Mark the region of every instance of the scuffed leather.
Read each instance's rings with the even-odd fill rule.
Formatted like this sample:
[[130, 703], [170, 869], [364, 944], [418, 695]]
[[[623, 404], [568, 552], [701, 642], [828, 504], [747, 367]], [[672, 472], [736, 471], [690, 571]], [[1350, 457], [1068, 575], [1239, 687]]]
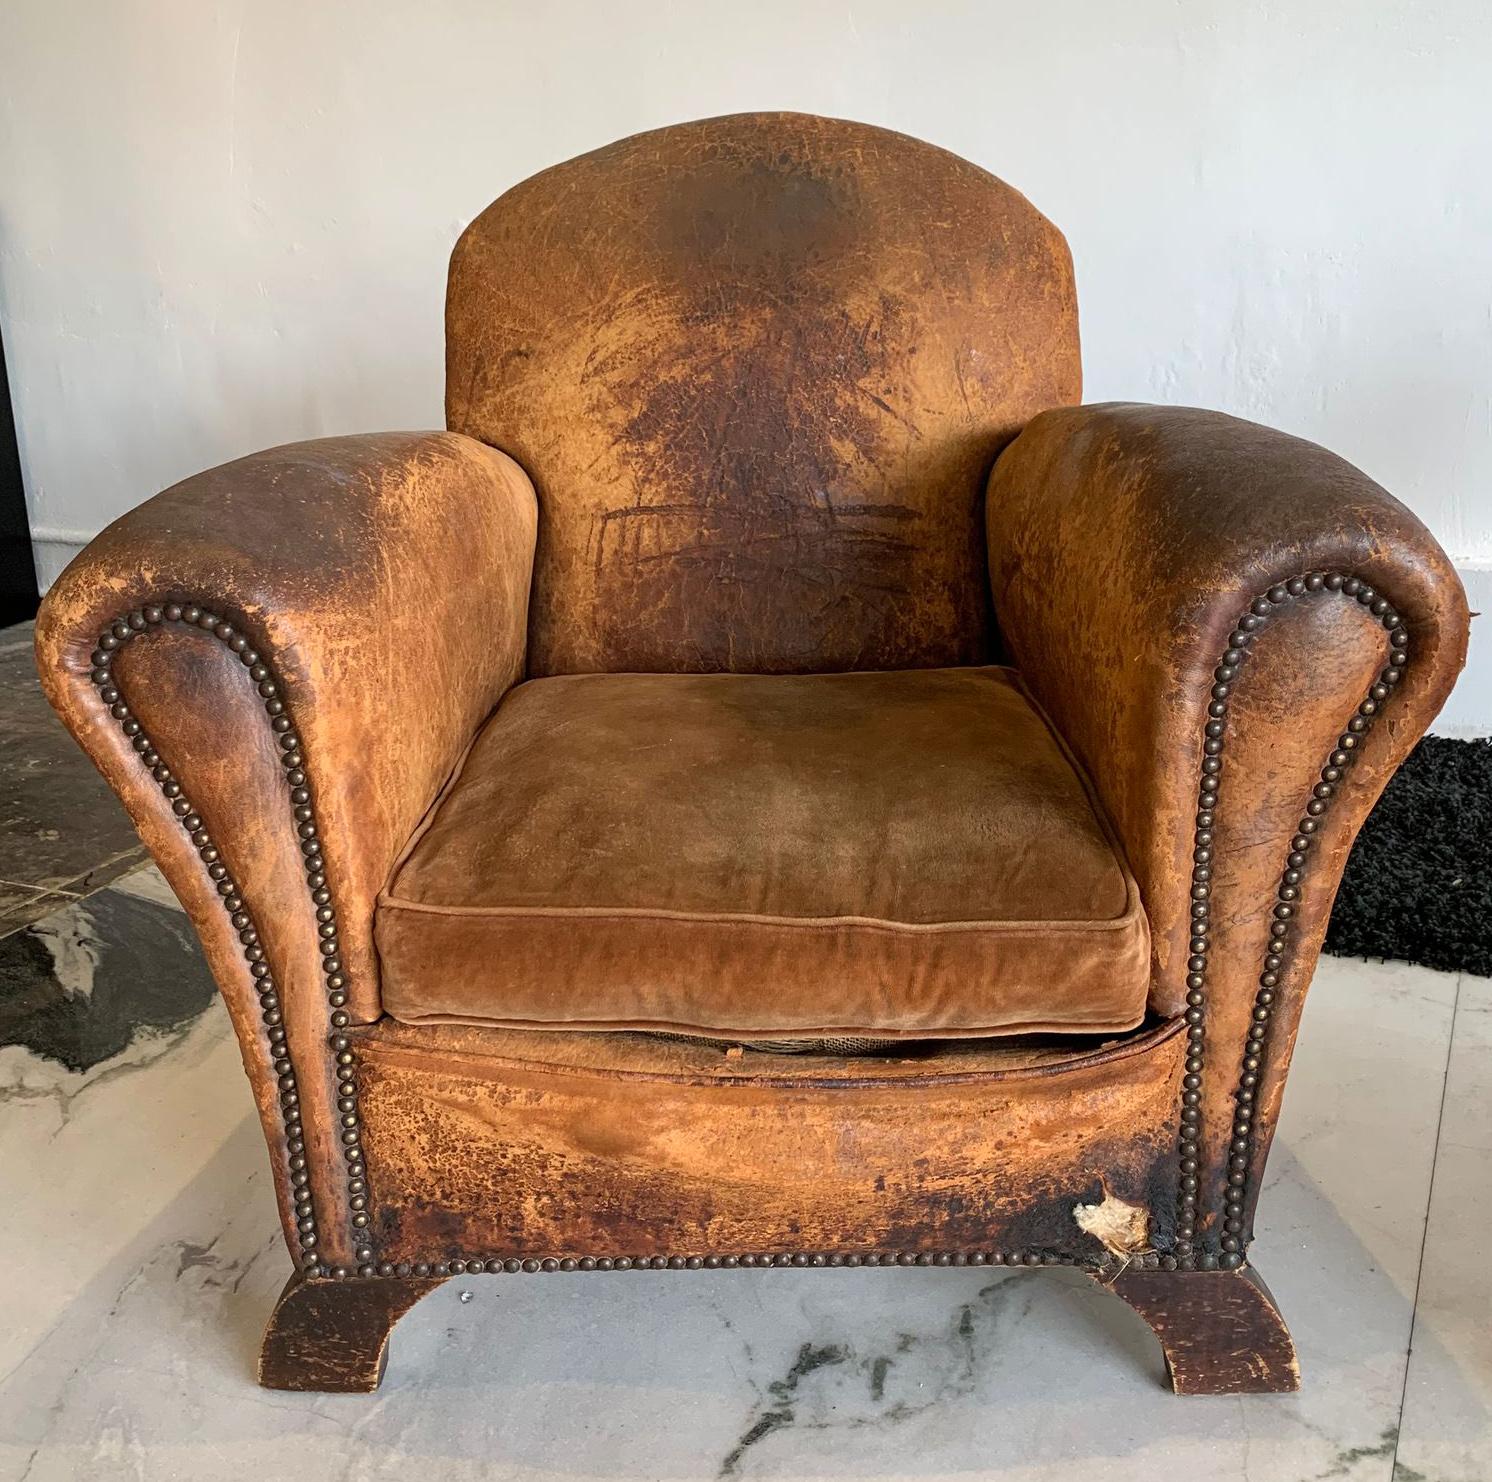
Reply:
[[390, 1261], [504, 1255], [626, 1257], [748, 1252], [1018, 1250], [1040, 1248], [1102, 1254], [1074, 1222], [1074, 1205], [1111, 1196], [1143, 1206], [1162, 1204], [1173, 1183], [1175, 1087], [1186, 1043], [1176, 1024], [1155, 1026], [1111, 1046], [990, 1041], [978, 1047], [946, 1045], [912, 1058], [851, 1059], [741, 1054], [643, 1036], [402, 1025], [387, 1019], [356, 1033], [369, 1157], [376, 1170], [376, 1239]]
[[987, 662], [994, 653], [981, 527], [982, 483], [996, 453], [1037, 410], [1078, 400], [1080, 371], [1071, 257], [1060, 233], [1017, 193], [975, 165], [924, 142], [864, 124], [770, 112], [718, 118], [640, 134], [545, 171], [510, 190], [470, 225], [453, 253], [447, 307], [447, 424], [512, 452], [535, 480], [542, 514], [530, 639], [531, 675], [608, 670], [780, 672], [946, 666]]
[[1075, 767], [1008, 669], [971, 668], [826, 675], [599, 675], [544, 678], [514, 688], [487, 725], [379, 904], [377, 928], [386, 1012], [409, 1023], [451, 1019], [528, 1026], [657, 1029], [748, 1037], [847, 1035], [918, 1037], [1132, 1029], [1144, 1017], [1149, 939], [1132, 880]]
[[[1333, 806], [1333, 816], [1363, 818], [1387, 776], [1437, 712], [1464, 661], [1468, 620], [1464, 592], [1449, 560], [1414, 515], [1360, 471], [1318, 446], [1226, 415], [1190, 409], [1111, 404], [1053, 411], [1036, 418], [1000, 459], [991, 475], [987, 517], [992, 587], [1004, 637], [1023, 676], [1091, 777], [1129, 855], [1151, 922], [1155, 961], [1154, 1006], [1173, 1013], [1183, 1004], [1193, 825], [1212, 672], [1240, 613], [1273, 584], [1315, 570], [1341, 569], [1373, 584], [1405, 615], [1416, 643], [1413, 660], [1391, 706], [1383, 734]], [[1301, 712], [1324, 709], [1340, 729], [1363, 694], [1332, 681], [1330, 652], [1300, 652], [1291, 693], [1256, 693], [1245, 675], [1234, 704], [1265, 704], [1280, 723], [1275, 765], [1298, 776], [1302, 807], [1324, 757], [1298, 741]], [[1365, 611], [1351, 611], [1367, 634], [1376, 626]]]
[[[1018, 195], [967, 162], [882, 129], [794, 115], [739, 115], [638, 136], [543, 173], [495, 202], [457, 244], [447, 300], [449, 433], [334, 439], [270, 451], [186, 481], [111, 526], [55, 585], [38, 622], [38, 660], [49, 697], [115, 788], [196, 925], [233, 1017], [263, 1119], [293, 1252], [288, 1148], [248, 963], [200, 858], [88, 679], [89, 651], [108, 622], [149, 601], [200, 601], [244, 631], [274, 664], [306, 755], [354, 1013], [379, 1252], [421, 1260], [592, 1244], [628, 1255], [750, 1244], [771, 1252], [850, 1243], [921, 1252], [952, 1241], [1068, 1249], [1073, 1202], [1111, 1192], [1149, 1206], [1156, 1248], [1170, 1249], [1184, 1032], [1175, 1018], [1089, 1056], [996, 1041], [941, 1049], [916, 1066], [747, 1068], [647, 1036], [400, 1024], [384, 1013], [372, 933], [375, 895], [485, 716], [526, 672], [919, 670], [985, 664], [1003, 639], [1112, 820], [1149, 915], [1153, 964], [1125, 967], [1128, 1014], [1183, 1008], [1191, 849], [1205, 705], [1224, 637], [1252, 597], [1310, 569], [1355, 572], [1392, 600], [1413, 634], [1413, 656], [1316, 835], [1259, 1077], [1248, 1201], [1256, 1194], [1307, 984], [1348, 847], [1381, 787], [1439, 707], [1464, 657], [1468, 613], [1454, 571], [1420, 524], [1369, 479], [1317, 447], [1216, 414], [1143, 407], [1068, 408], [1080, 387], [1071, 264], [1061, 235]], [[1285, 848], [1324, 756], [1386, 657], [1385, 632], [1353, 601], [1324, 595], [1279, 611], [1256, 644], [1232, 700], [1213, 883], [1214, 931], [1206, 988], [1198, 1240], [1215, 1249], [1243, 1045]], [[353, 1242], [315, 931], [275, 745], [243, 667], [209, 634], [170, 627], [131, 640], [114, 664], [118, 686], [203, 817], [247, 900], [281, 991], [325, 1263], [353, 1265]], [[501, 959], [424, 944], [411, 958], [415, 993], [489, 996]], [[635, 786], [673, 809], [673, 778], [621, 746], [606, 777], [544, 779], [550, 790]], [[939, 992], [971, 1017], [997, 995], [979, 972], [945, 972]], [[1050, 998], [1077, 1003], [1053, 933], [1037, 944]], [[831, 973], [806, 971], [801, 1002], [846, 1001]], [[708, 883], [659, 858], [650, 877], [686, 894]], [[688, 991], [742, 962], [714, 944]], [[677, 969], [676, 945], [657, 937], [625, 951]], [[800, 893], [845, 888], [839, 861]], [[512, 843], [554, 849], [520, 817]], [[906, 963], [881, 964], [892, 986], [918, 982]], [[856, 1027], [885, 1033], [881, 1003]], [[1053, 890], [1073, 884], [1053, 855]], [[780, 1003], [759, 1024], [782, 1034]], [[998, 869], [968, 846], [970, 869]]]
[[[281, 675], [289, 712], [303, 739], [334, 897], [338, 904], [354, 1004], [365, 1018], [378, 1014], [376, 964], [371, 952], [371, 905], [395, 858], [482, 720], [523, 670], [525, 622], [535, 520], [532, 490], [521, 470], [505, 455], [454, 433], [373, 434], [290, 445], [221, 466], [176, 485], [108, 526], [49, 592], [36, 634], [41, 671], [66, 721], [87, 741], [103, 708], [86, 677], [97, 634], [119, 613], [174, 594], [210, 606], [251, 635]], [[252, 827], [269, 800], [244, 796], [243, 824]], [[222, 682], [249, 686], [248, 676], [226, 670]], [[131, 787], [147, 787], [143, 768], [135, 767]], [[217, 739], [225, 747], [240, 739], [227, 731]]]
[[[1314, 571], [1354, 574], [1393, 604], [1410, 632], [1409, 664], [1381, 708], [1313, 836], [1274, 999], [1254, 1121], [1248, 1206], [1256, 1199], [1304, 999], [1351, 842], [1389, 777], [1434, 718], [1465, 660], [1469, 613], [1453, 566], [1417, 519], [1368, 477], [1320, 447], [1216, 412], [1109, 404], [1039, 416], [1003, 455], [992, 474], [989, 525], [992, 581], [1004, 633], [1025, 678], [1087, 770], [1125, 848], [1149, 916], [1154, 954], [1152, 1008], [1166, 1015], [1186, 1008], [1192, 856], [1207, 704], [1227, 635], [1252, 601], [1273, 586]], [[1216, 1239], [1244, 1046], [1289, 846], [1325, 762], [1389, 657], [1386, 630], [1352, 597], [1323, 591], [1273, 611], [1232, 687], [1224, 745], [1210, 897], [1213, 931], [1206, 967], [1198, 1239]]]
[[[110, 621], [151, 601], [194, 600], [232, 622], [273, 664], [303, 748], [337, 917], [353, 1018], [375, 1018], [381, 1004], [372, 936], [373, 901], [392, 864], [484, 716], [522, 672], [535, 517], [532, 487], [511, 459], [467, 437], [439, 432], [371, 435], [294, 444], [230, 463], [178, 484], [116, 521], [77, 558], [49, 592], [37, 622], [38, 665], [48, 697], [123, 800], [201, 936], [250, 1059], [263, 1037], [243, 952], [200, 858], [88, 677], [91, 650]], [[286, 1023], [313, 1140], [328, 1139], [312, 1174], [330, 1190], [337, 1179], [324, 989], [318, 980], [314, 912], [301, 868], [288, 795], [263, 706], [244, 667], [212, 636], [163, 624], [130, 642], [115, 661], [115, 680], [222, 847], [261, 931], [286, 1009]], [[270, 1128], [274, 1087], [262, 1070], [253, 1077]], [[283, 1134], [272, 1133], [271, 1145], [283, 1159]]]

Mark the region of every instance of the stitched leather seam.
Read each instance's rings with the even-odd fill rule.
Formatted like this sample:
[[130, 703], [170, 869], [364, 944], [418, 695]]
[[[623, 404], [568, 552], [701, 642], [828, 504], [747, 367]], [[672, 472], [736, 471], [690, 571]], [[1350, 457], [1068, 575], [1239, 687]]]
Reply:
[[[1109, 1046], [1055, 1061], [985, 1071], [965, 1069], [878, 1077], [864, 1073], [872, 1057], [856, 1057], [850, 1062], [856, 1068], [831, 1075], [811, 1077], [800, 1074], [773, 1075], [759, 1071], [749, 1075], [700, 1068], [692, 1072], [635, 1070], [622, 1066], [577, 1065], [445, 1047], [440, 1050], [441, 1059], [468, 1065], [574, 1079], [708, 1088], [731, 1087], [750, 1089], [766, 1086], [803, 1092], [850, 1090], [896, 1092], [910, 1088], [919, 1092], [953, 1086], [988, 1086], [1028, 1080], [1039, 1080], [1150, 1055], [1168, 1042], [1184, 1027], [1180, 1017], [1164, 1021]], [[430, 1052], [413, 1043], [370, 1042], [365, 1029], [354, 1033], [354, 1048], [366, 1053], [371, 1044], [379, 1061], [413, 1064], [428, 1058]], [[907, 1044], [927, 1043], [908, 1039]]]
[[689, 1038], [720, 1038], [743, 1042], [762, 1039], [809, 1040], [839, 1037], [879, 1038], [911, 1044], [942, 1040], [993, 1039], [1027, 1034], [1104, 1035], [1130, 1033], [1144, 1024], [1144, 1009], [1125, 1020], [1111, 1018], [1085, 1021], [1019, 1019], [1000, 1024], [948, 1024], [934, 1031], [919, 1027], [905, 1029], [876, 1025], [816, 1025], [793, 1027], [762, 1025], [743, 1029], [738, 1026], [681, 1024], [676, 1021], [573, 1019], [530, 1020], [510, 1018], [483, 1019], [457, 1014], [438, 1014], [402, 1017], [392, 1012], [387, 1016], [410, 1027], [445, 1024], [536, 1032], [679, 1034]]
[[1007, 921], [901, 922], [869, 917], [786, 917], [748, 913], [712, 913], [644, 907], [529, 906], [466, 906], [414, 901], [381, 893], [377, 903], [380, 909], [449, 916], [520, 920], [526, 918], [615, 920], [638, 919], [709, 925], [737, 925], [830, 931], [845, 928], [911, 935], [948, 934], [1048, 936], [1055, 933], [1122, 931], [1143, 920], [1137, 890], [1132, 881], [1127, 884], [1128, 899], [1123, 913], [1113, 918], [1046, 921]]

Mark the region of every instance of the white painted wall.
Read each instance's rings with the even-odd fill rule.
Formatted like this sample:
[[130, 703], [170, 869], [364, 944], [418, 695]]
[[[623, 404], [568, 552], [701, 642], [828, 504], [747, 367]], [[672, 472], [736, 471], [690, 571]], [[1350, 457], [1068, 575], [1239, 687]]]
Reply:
[[[1006, 0], [760, 0], [731, 7], [705, 0], [421, 0], [6, 0], [0, 8], [0, 297], [28, 494], [44, 577], [107, 520], [186, 473], [262, 446], [310, 435], [441, 423], [441, 307], [447, 251], [463, 224], [503, 188], [544, 165], [646, 126], [741, 109], [782, 107], [850, 116], [903, 129], [966, 154], [1017, 185], [1066, 230], [1077, 260], [1090, 399], [1126, 397], [1223, 407], [1333, 446], [1411, 503], [1492, 602], [1492, 8], [1487, 0], [1072, 0], [1065, 5]], [[1478, 638], [1477, 659], [1439, 729], [1492, 731], [1492, 640]]]

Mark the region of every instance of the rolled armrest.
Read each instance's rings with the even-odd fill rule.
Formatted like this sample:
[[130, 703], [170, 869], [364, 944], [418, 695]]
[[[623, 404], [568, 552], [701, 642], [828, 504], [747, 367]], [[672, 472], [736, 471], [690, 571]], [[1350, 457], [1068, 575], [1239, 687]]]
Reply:
[[[483, 719], [522, 672], [537, 509], [529, 480], [512, 460], [475, 440], [445, 432], [367, 435], [294, 444], [230, 463], [177, 484], [110, 525], [69, 567], [46, 597], [37, 624], [38, 666], [49, 700], [116, 790], [197, 928], [236, 1025], [269, 1132], [291, 1099], [305, 1113], [303, 1134], [312, 1187], [338, 1203], [347, 1197], [330, 1172], [342, 1153], [328, 1033], [380, 1013], [371, 912], [392, 865]], [[301, 1111], [295, 1112], [289, 1154], [283, 1130], [274, 1139], [294, 1173]]]
[[987, 517], [993, 599], [1002, 635], [1024, 678], [1086, 768], [1135, 869], [1153, 935], [1152, 1008], [1189, 1017], [1193, 1042], [1182, 1138], [1183, 1192], [1175, 1243], [1231, 1263], [1245, 1235], [1300, 1011], [1350, 844], [1383, 786], [1442, 705], [1464, 661], [1468, 622], [1464, 593], [1451, 564], [1418, 519], [1364, 474], [1317, 446], [1219, 413], [1135, 405], [1106, 405], [1050, 411], [1035, 418], [998, 460], [988, 486]]
[[[1405, 507], [1353, 466], [1313, 444], [1220, 413], [1113, 403], [1040, 414], [1001, 456], [991, 477], [987, 505], [992, 589], [1001, 632], [1026, 680], [1085, 764], [1131, 858], [1156, 934], [1157, 986], [1173, 1009], [1183, 995], [1192, 867], [1192, 836], [1213, 686], [1232, 631], [1253, 602], [1264, 601], [1258, 627], [1283, 624], [1287, 604], [1268, 603], [1270, 589], [1319, 574], [1356, 578], [1404, 618], [1414, 649], [1388, 709], [1393, 721], [1355, 763], [1332, 813], [1361, 821], [1388, 776], [1441, 707], [1464, 660], [1468, 621], [1464, 593], [1453, 568], [1428, 531]], [[1320, 643], [1352, 635], [1386, 655], [1389, 640], [1378, 616], [1335, 584], [1303, 596], [1336, 618], [1292, 619], [1311, 639], [1282, 680], [1293, 693], [1261, 693], [1240, 668], [1233, 707], [1263, 707], [1278, 717], [1275, 769], [1294, 772], [1309, 793], [1324, 758], [1306, 747], [1301, 712], [1325, 709], [1338, 730], [1364, 696], [1352, 691], [1353, 672]]]

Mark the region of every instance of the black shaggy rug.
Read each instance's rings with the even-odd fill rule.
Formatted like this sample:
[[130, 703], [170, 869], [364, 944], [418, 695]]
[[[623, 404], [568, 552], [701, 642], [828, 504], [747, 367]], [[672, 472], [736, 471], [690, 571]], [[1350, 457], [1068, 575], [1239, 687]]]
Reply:
[[1335, 955], [1399, 959], [1438, 969], [1492, 976], [1492, 739], [1460, 740], [1430, 736], [1422, 740], [1390, 783], [1362, 829], [1350, 857], [1328, 929], [1324, 948]]

